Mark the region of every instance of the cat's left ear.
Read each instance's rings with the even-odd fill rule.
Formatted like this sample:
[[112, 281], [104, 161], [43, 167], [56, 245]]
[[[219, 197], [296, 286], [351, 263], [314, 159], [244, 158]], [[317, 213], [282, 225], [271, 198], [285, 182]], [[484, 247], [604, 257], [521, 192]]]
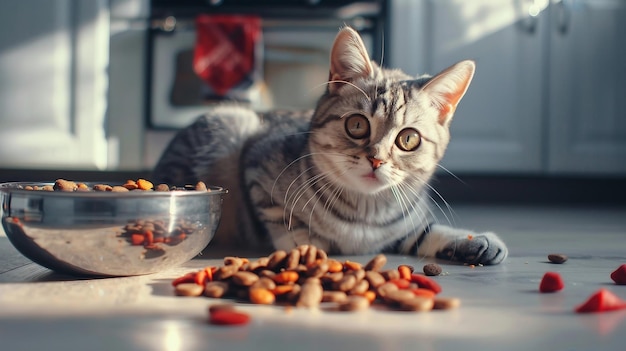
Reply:
[[344, 27], [339, 32], [336, 37], [331, 51], [330, 64], [329, 83], [328, 88], [331, 93], [340, 87], [340, 83], [333, 83], [331, 82], [342, 81], [351, 82], [359, 78], [364, 78], [371, 77], [373, 73], [373, 68], [366, 48], [359, 34], [353, 29], [349, 27]]
[[458, 63], [446, 69], [434, 77], [423, 87], [423, 91], [426, 92], [431, 99], [432, 103], [439, 111], [439, 124], [446, 125], [449, 121], [454, 113], [459, 102], [466, 92], [474, 75], [475, 69], [475, 61], [467, 60]]

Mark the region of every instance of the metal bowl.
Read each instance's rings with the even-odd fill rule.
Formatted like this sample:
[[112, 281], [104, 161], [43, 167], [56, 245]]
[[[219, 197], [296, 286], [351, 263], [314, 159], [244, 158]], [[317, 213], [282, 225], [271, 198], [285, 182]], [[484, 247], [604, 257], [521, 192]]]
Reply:
[[[96, 276], [127, 276], [154, 273], [186, 262], [198, 255], [213, 238], [221, 216], [222, 195], [227, 191], [219, 187], [209, 187], [210, 191], [176, 190], [165, 192], [150, 191], [110, 192], [74, 192], [31, 190], [23, 189], [28, 185], [45, 186], [55, 183], [26, 183], [14, 182], [0, 184], [0, 193], [2, 205], [2, 226], [11, 243], [25, 256], [43, 266], [64, 274]], [[95, 183], [84, 182], [91, 187]]]

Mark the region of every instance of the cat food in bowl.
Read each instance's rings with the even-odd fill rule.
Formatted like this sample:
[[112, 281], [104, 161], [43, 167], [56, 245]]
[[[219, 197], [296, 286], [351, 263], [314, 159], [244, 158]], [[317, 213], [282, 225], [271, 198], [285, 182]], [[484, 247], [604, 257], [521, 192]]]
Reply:
[[212, 239], [220, 220], [222, 197], [227, 191], [220, 187], [207, 187], [202, 184], [177, 188], [163, 185], [152, 188], [151, 183], [143, 180], [130, 181], [120, 186], [85, 182], [79, 183], [62, 180], [49, 183], [30, 183], [16, 182], [0, 184], [0, 197], [2, 204], [2, 226], [8, 238], [18, 251], [36, 263], [60, 273], [93, 276], [127, 276], [154, 273], [187, 262], [200, 253]]

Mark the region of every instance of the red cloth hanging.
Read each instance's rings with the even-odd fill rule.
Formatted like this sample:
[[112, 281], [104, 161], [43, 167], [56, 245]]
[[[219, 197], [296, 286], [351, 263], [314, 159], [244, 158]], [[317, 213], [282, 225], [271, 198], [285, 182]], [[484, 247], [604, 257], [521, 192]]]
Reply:
[[231, 15], [203, 15], [196, 16], [196, 42], [193, 63], [194, 72], [206, 82], [218, 96], [224, 96], [234, 87], [255, 70], [256, 54], [257, 43], [261, 36], [261, 19], [255, 16]]

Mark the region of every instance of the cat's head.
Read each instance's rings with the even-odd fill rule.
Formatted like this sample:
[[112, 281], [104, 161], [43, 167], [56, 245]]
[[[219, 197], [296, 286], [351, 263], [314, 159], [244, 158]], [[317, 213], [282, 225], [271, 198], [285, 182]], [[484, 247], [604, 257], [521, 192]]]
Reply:
[[310, 147], [315, 163], [323, 173], [343, 187], [360, 193], [373, 194], [393, 186], [405, 186], [404, 191], [417, 191], [416, 186], [422, 185], [430, 179], [443, 155], [449, 141], [449, 126], [456, 107], [468, 88], [475, 70], [474, 61], [462, 61], [434, 76], [412, 77], [398, 70], [383, 69], [371, 61], [364, 44], [357, 32], [349, 28], [342, 28], [336, 38], [331, 53], [329, 80], [326, 93], [320, 99], [311, 123]]

